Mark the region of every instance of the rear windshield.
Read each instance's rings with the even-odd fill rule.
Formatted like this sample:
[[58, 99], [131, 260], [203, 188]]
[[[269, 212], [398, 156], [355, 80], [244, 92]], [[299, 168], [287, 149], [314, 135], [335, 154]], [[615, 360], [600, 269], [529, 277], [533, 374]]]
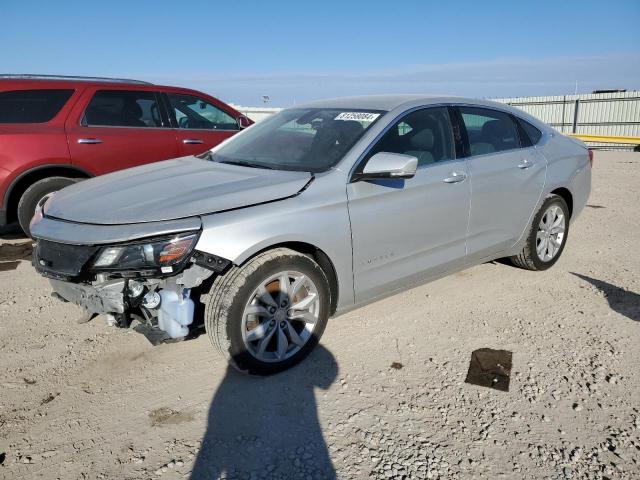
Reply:
[[42, 89], [40, 90], [20, 90], [16, 91], [0, 92], [0, 123], [44, 123], [49, 121], [54, 118], [73, 94], [73, 90], [67, 89]]

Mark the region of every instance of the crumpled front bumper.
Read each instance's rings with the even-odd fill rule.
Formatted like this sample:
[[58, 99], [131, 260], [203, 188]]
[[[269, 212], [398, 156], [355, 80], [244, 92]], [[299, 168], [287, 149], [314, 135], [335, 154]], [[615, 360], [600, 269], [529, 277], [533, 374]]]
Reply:
[[100, 314], [115, 313], [124, 313], [126, 309], [124, 294], [125, 283], [125, 279], [118, 279], [109, 281], [96, 285], [83, 284], [73, 283], [55, 279], [50, 279], [51, 286], [56, 293], [63, 298], [68, 301], [84, 308], [90, 313]]
[[30, 229], [37, 242], [34, 252], [33, 265], [40, 274], [48, 278], [57, 297], [82, 307], [90, 314], [106, 314], [116, 316], [119, 326], [129, 326], [130, 314], [134, 314], [140, 309], [149, 325], [156, 326], [172, 338], [181, 338], [189, 334], [189, 326], [193, 322], [194, 302], [189, 298], [191, 290], [215, 273], [221, 273], [229, 266], [230, 261], [216, 256], [194, 251], [172, 267], [170, 273], [158, 268], [119, 271], [111, 270], [96, 271], [92, 266], [103, 245], [120, 244], [174, 234], [189, 233], [199, 234], [201, 223], [200, 218], [191, 218], [145, 224], [121, 225], [91, 225], [60, 221], [45, 216]]

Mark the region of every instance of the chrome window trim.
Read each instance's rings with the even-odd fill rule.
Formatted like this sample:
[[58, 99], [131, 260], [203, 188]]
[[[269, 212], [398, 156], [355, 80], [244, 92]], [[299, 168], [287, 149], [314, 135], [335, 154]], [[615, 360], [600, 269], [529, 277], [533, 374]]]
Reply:
[[450, 164], [456, 162], [463, 162], [469, 157], [461, 157], [459, 158], [449, 159], [441, 161], [434, 162], [429, 164], [418, 165], [417, 170], [417, 171], [426, 169], [442, 165], [445, 165]]
[[100, 125], [82, 125], [80, 122], [79, 126], [85, 128], [100, 128], [123, 129], [135, 129], [144, 131], [149, 130], [174, 130], [178, 132], [200, 131], [205, 132], [238, 132], [241, 130], [231, 130], [215, 129], [211, 130], [205, 129], [183, 129], [171, 127], [149, 127], [127, 126]]
[[122, 129], [131, 129], [144, 131], [151, 130], [177, 130], [172, 127], [150, 127], [128, 126], [124, 126], [102, 125], [83, 125], [80, 122], [79, 126], [83, 128], [99, 128]]
[[470, 155], [464, 158], [470, 159], [486, 157], [492, 155], [500, 155], [504, 153], [511, 153], [517, 151], [525, 151], [534, 147], [531, 146], [527, 147], [521, 147], [512, 149], [504, 150], [482, 154]]
[[177, 127], [174, 130], [187, 132], [191, 131], [212, 132], [238, 132], [242, 130], [243, 129], [232, 130], [234, 129], [200, 129], [202, 128], [196, 129], [189, 129]]

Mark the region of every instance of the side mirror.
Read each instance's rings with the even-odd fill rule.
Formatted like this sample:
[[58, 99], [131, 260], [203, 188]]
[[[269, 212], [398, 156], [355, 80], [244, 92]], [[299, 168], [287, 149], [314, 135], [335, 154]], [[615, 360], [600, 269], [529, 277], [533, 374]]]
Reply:
[[238, 118], [238, 125], [240, 129], [244, 129], [247, 128], [253, 124], [253, 122], [247, 117], [243, 115], [239, 117]]
[[362, 172], [358, 174], [354, 177], [354, 181], [374, 179], [408, 179], [414, 177], [417, 169], [418, 159], [413, 156], [401, 154], [385, 152], [379, 152], [369, 159]]

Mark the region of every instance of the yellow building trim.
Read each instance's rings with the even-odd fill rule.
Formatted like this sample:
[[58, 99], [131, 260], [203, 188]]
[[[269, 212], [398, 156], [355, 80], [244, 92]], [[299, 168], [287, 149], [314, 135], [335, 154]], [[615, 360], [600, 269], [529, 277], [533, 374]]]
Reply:
[[591, 135], [589, 134], [568, 134], [568, 135], [581, 140], [585, 142], [602, 143], [628, 144], [633, 145], [640, 145], [640, 137], [614, 136]]

